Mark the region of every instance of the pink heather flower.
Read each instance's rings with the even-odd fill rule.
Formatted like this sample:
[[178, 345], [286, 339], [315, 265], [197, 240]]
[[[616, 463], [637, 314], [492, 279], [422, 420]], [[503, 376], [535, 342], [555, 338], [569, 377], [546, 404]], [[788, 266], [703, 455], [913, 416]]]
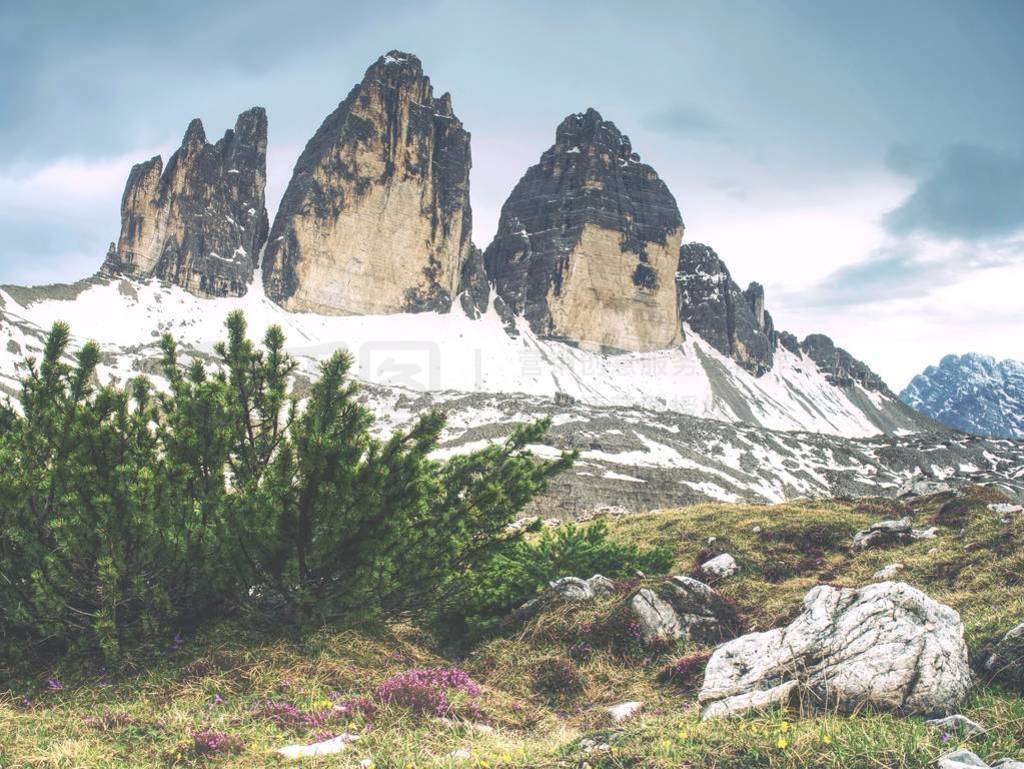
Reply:
[[[439, 715], [449, 714], [454, 708], [448, 697], [451, 692], [461, 692], [472, 698], [478, 697], [480, 693], [479, 686], [463, 671], [457, 668], [434, 668], [432, 669], [412, 669], [385, 681], [375, 690], [375, 698], [382, 702], [399, 705], [421, 713], [428, 713]], [[473, 706], [469, 715], [479, 717], [479, 710]]]
[[198, 756], [211, 756], [220, 753], [239, 752], [244, 748], [244, 744], [240, 739], [212, 729], [195, 730], [191, 735], [192, 751]]

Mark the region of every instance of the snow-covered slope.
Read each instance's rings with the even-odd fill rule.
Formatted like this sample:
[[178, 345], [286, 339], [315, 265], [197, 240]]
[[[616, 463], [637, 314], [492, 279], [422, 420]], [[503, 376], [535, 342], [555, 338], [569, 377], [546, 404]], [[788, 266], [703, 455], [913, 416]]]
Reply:
[[1005, 438], [1024, 439], [1024, 363], [1012, 360], [997, 361], [989, 356], [969, 353], [961, 356], [948, 355], [942, 359], [938, 367], [931, 366], [913, 379], [900, 395], [901, 399], [913, 408], [950, 427], [975, 434]]
[[310, 363], [344, 347], [355, 357], [359, 377], [366, 382], [419, 390], [522, 394], [547, 397], [559, 395], [592, 406], [636, 407], [782, 430], [798, 430], [853, 437], [920, 430], [926, 423], [896, 400], [858, 386], [840, 387], [830, 384], [810, 359], [780, 348], [773, 370], [757, 379], [691, 332], [680, 347], [652, 352], [604, 355], [535, 336], [525, 322], [519, 323], [517, 336], [509, 336], [493, 309], [474, 321], [457, 309], [447, 314], [431, 313], [372, 316], [325, 316], [286, 312], [263, 296], [258, 275], [246, 297], [207, 300], [158, 282], [90, 281], [58, 298], [12, 289], [0, 292], [4, 321], [0, 330], [0, 348], [8, 352], [0, 366], [0, 384], [13, 388], [21, 355], [39, 348], [39, 335], [57, 321], [68, 322], [77, 340], [96, 339], [106, 354], [106, 374], [119, 378], [131, 376], [162, 333], [171, 332], [185, 349], [209, 352], [223, 336], [225, 316], [233, 310], [244, 310], [253, 336], [260, 336], [271, 323], [283, 327], [290, 352]]
[[58, 320], [69, 322], [77, 339], [97, 339], [104, 352], [100, 378], [122, 382], [144, 371], [161, 386], [159, 335], [171, 331], [186, 354], [205, 356], [222, 336], [225, 317], [233, 309], [245, 310], [253, 337], [275, 322], [283, 327], [302, 376], [313, 377], [320, 359], [337, 348], [348, 348], [356, 359], [365, 397], [382, 435], [408, 425], [427, 408], [442, 408], [449, 415], [439, 457], [464, 452], [504, 439], [514, 427], [546, 414], [553, 419], [547, 445], [532, 447], [539, 456], [576, 448], [581, 456], [575, 467], [557, 479], [543, 509], [573, 516], [605, 504], [643, 510], [707, 500], [770, 502], [800, 497], [877, 494], [893, 495], [914, 481], [995, 483], [1024, 499], [1024, 443], [987, 439], [927, 429], [932, 423], [876, 391], [830, 385], [812, 361], [781, 349], [772, 372], [756, 379], [691, 333], [681, 348], [659, 352], [604, 356], [535, 337], [524, 324], [512, 338], [494, 313], [472, 321], [460, 312], [376, 317], [327, 317], [286, 313], [255, 291], [240, 299], [201, 299], [161, 284], [91, 281], [71, 287], [0, 290], [0, 388], [15, 396], [23, 357], [40, 353], [47, 329]]

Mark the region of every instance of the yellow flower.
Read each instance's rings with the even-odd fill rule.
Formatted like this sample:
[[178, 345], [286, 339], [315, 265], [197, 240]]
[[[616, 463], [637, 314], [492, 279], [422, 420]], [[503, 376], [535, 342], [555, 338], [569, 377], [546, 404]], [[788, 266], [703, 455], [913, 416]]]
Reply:
[[789, 723], [785, 721], [783, 721], [780, 726], [780, 731], [784, 733], [788, 731], [790, 727]]
[[671, 748], [672, 744], [671, 740], [667, 739], [665, 739], [662, 743], [663, 748], [667, 750]]
[[482, 760], [479, 762], [479, 766], [483, 769], [488, 769], [490, 765], [489, 764], [486, 760]]
[[822, 742], [827, 745], [831, 743], [831, 739], [829, 735], [823, 735], [822, 738]]
[[610, 751], [613, 755], [618, 753], [618, 747], [616, 746], [611, 746]]
[[677, 737], [681, 740], [686, 740], [688, 737], [688, 733], [685, 731], [680, 731]]
[[780, 749], [784, 749], [788, 746], [788, 742], [785, 737], [780, 737], [776, 743], [776, 747]]

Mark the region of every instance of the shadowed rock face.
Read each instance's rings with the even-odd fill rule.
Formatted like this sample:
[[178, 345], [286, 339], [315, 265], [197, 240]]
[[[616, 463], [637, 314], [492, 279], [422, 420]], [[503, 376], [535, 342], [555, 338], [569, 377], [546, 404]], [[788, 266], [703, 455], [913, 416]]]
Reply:
[[760, 375], [772, 368], [776, 337], [771, 316], [764, 309], [764, 291], [760, 284], [751, 283], [746, 291], [742, 291], [732, 278], [726, 265], [710, 247], [699, 243], [685, 243], [680, 250], [676, 277], [680, 323], [685, 323], [720, 352], [730, 357], [753, 374]]
[[567, 117], [557, 129], [555, 144], [526, 172], [502, 208], [497, 235], [484, 254], [487, 273], [509, 311], [524, 316], [536, 333], [573, 342], [585, 348], [635, 351], [668, 348], [680, 341], [673, 277], [684, 226], [674, 198], [652, 168], [640, 162], [627, 137], [593, 109]]
[[264, 108], [256, 107], [240, 115], [234, 128], [215, 144], [208, 143], [200, 119], [191, 121], [180, 148], [172, 155], [164, 169], [160, 155], [133, 167], [126, 184], [121, 207], [121, 231], [117, 244], [112, 244], [103, 266], [103, 273], [141, 278], [155, 277], [172, 282], [198, 295], [237, 296], [245, 293], [267, 236], [268, 220], [265, 205], [267, 120]]
[[268, 296], [287, 309], [332, 314], [376, 314], [449, 309], [460, 282], [462, 267], [471, 257], [471, 210], [469, 201], [470, 137], [454, 114], [448, 93], [437, 99], [417, 57], [393, 51], [375, 62], [336, 110], [327, 117], [300, 156], [274, 222], [262, 273]]

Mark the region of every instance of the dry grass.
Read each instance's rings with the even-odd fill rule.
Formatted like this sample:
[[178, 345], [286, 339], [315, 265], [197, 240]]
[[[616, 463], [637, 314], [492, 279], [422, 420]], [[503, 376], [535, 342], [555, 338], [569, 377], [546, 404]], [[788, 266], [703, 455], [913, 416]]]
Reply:
[[[344, 699], [369, 696], [378, 683], [409, 668], [460, 665], [485, 687], [479, 702], [492, 729], [417, 715], [397, 707], [384, 707], [370, 719], [357, 715], [329, 728], [359, 734], [359, 741], [347, 753], [302, 764], [351, 768], [368, 759], [377, 767], [785, 767], [923, 769], [954, 745], [915, 719], [868, 713], [801, 718], [779, 711], [727, 721], [700, 722], [693, 689], [658, 683], [658, 674], [671, 659], [694, 649], [683, 646], [660, 655], [623, 659], [613, 648], [595, 643], [589, 655], [577, 655], [578, 644], [594, 638], [590, 629], [610, 616], [617, 598], [588, 605], [564, 605], [512, 628], [456, 663], [443, 658], [420, 632], [403, 625], [325, 630], [299, 643], [229, 622], [188, 639], [179, 651], [139, 656], [134, 673], [115, 680], [79, 661], [17, 679], [0, 699], [0, 767], [253, 767], [281, 765], [271, 750], [288, 743], [309, 741], [314, 729], [280, 729], [253, 715], [256, 703], [286, 700], [306, 712], [321, 710], [332, 692]], [[701, 550], [730, 551], [742, 572], [718, 587], [736, 601], [747, 627], [763, 629], [789, 620], [808, 588], [823, 582], [854, 587], [870, 582], [875, 571], [892, 562], [905, 564], [899, 578], [961, 611], [973, 657], [979, 659], [992, 642], [1024, 618], [1024, 528], [1019, 516], [1008, 526], [985, 507], [994, 492], [974, 489], [953, 508], [944, 494], [907, 505], [890, 502], [807, 502], [773, 506], [702, 505], [684, 509], [625, 517], [609, 522], [613, 538], [673, 548], [678, 573], [691, 573]], [[1018, 695], [984, 679], [963, 712], [988, 727], [989, 734], [968, 743], [982, 758], [1024, 757], [1024, 705]], [[911, 514], [918, 526], [938, 525], [939, 538], [853, 556], [848, 549], [853, 533], [877, 519]], [[213, 728], [244, 741], [242, 753], [195, 759], [184, 749], [191, 731]], [[578, 674], [578, 685], [559, 693], [538, 684], [540, 670], [561, 668], [570, 659]], [[646, 703], [641, 717], [614, 729], [604, 708], [634, 698]], [[60, 691], [45, 689], [51, 676], [64, 683]], [[454, 751], [468, 751], [469, 759], [455, 759]]]

